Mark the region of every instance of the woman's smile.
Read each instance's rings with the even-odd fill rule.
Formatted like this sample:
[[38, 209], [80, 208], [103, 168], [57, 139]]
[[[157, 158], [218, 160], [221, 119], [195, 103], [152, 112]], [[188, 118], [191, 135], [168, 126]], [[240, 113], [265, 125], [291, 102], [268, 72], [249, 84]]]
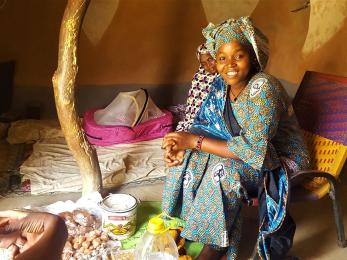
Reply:
[[237, 71], [229, 71], [225, 74], [229, 77], [232, 78], [236, 76], [237, 75]]

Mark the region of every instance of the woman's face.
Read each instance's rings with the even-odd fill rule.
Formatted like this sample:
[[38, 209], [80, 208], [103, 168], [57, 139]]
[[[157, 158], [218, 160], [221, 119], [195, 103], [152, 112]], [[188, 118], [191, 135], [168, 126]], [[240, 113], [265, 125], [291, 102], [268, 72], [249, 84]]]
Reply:
[[216, 63], [212, 56], [209, 54], [200, 54], [200, 63], [206, 71], [212, 74], [216, 73], [217, 71], [216, 67]]
[[243, 87], [247, 85], [251, 68], [250, 56], [248, 52], [247, 48], [242, 45], [237, 41], [233, 41], [233, 42], [222, 45], [218, 50], [217, 54], [216, 65], [218, 73], [222, 76], [226, 83], [234, 87]]

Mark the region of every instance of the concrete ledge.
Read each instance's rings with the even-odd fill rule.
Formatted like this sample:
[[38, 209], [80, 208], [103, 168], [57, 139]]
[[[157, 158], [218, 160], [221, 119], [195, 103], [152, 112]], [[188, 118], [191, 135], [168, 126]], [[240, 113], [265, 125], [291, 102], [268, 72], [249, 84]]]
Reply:
[[[87, 110], [93, 108], [100, 108], [105, 106], [113, 100], [119, 92], [137, 90], [141, 88], [146, 88], [154, 101], [159, 107], [166, 107], [174, 104], [185, 103], [190, 85], [191, 82], [174, 85], [147, 85], [143, 84], [139, 85], [125, 85], [81, 86], [76, 88], [77, 110], [81, 116]], [[12, 110], [22, 115], [26, 114], [30, 111], [40, 110], [41, 118], [54, 118], [57, 116], [55, 106], [53, 90], [51, 87], [45, 86], [38, 87], [32, 86], [19, 86], [14, 89], [14, 94], [12, 106]]]

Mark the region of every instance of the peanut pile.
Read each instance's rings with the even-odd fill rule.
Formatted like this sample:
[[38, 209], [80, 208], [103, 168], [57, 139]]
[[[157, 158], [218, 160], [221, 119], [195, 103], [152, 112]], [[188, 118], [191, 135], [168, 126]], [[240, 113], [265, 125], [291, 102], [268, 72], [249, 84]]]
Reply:
[[100, 230], [101, 223], [97, 219], [97, 218], [85, 210], [78, 209], [71, 212], [63, 212], [59, 214], [65, 221], [68, 231], [68, 238], [64, 247], [63, 251], [62, 260], [93, 259], [102, 259], [101, 255], [107, 255], [106, 244], [109, 240], [109, 237], [107, 233]]

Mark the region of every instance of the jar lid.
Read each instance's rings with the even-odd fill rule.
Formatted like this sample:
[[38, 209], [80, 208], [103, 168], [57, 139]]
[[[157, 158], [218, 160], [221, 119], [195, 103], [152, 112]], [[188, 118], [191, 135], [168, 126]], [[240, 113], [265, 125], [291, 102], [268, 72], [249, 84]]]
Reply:
[[158, 234], [163, 233], [168, 230], [165, 228], [164, 221], [162, 218], [158, 217], [155, 217], [150, 219], [147, 227], [147, 231], [153, 234]]
[[100, 204], [101, 208], [107, 211], [117, 213], [125, 213], [133, 210], [138, 206], [138, 202], [136, 198], [133, 196], [129, 194], [110, 194], [102, 200]]

